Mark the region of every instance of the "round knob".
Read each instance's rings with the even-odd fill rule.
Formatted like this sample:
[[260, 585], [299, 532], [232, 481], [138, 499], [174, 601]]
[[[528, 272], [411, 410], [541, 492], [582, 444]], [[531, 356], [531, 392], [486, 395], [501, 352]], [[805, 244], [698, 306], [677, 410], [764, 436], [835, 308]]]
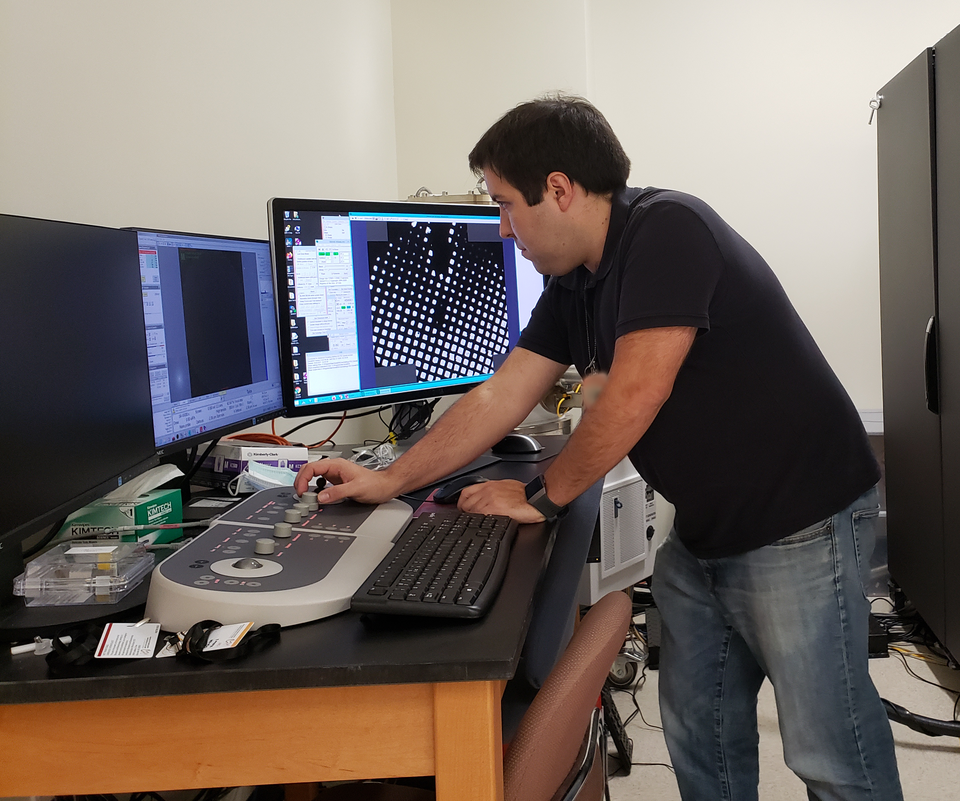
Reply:
[[302, 517], [298, 509], [291, 508], [284, 511], [284, 521], [288, 523], [299, 523]]
[[274, 553], [276, 545], [276, 542], [271, 538], [258, 538], [255, 543], [255, 553], [262, 555], [270, 555]]
[[301, 502], [306, 504], [309, 511], [316, 511], [319, 507], [317, 499], [317, 492], [305, 492], [302, 497]]
[[273, 535], [276, 538], [288, 538], [292, 536], [292, 526], [287, 522], [279, 522], [275, 524]]
[[302, 517], [306, 517], [310, 510], [308, 504], [301, 502], [294, 504], [293, 509], [299, 512]]

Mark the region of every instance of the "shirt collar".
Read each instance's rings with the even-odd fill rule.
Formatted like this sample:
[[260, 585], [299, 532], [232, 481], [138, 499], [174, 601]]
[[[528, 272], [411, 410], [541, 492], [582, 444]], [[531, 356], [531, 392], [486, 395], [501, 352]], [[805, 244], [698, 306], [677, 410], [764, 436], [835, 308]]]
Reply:
[[618, 246], [626, 225], [633, 202], [645, 189], [626, 187], [614, 194], [612, 200], [610, 220], [600, 263], [596, 272], [592, 273], [582, 264], [569, 273], [559, 278], [559, 282], [565, 289], [591, 288], [603, 279], [612, 267]]

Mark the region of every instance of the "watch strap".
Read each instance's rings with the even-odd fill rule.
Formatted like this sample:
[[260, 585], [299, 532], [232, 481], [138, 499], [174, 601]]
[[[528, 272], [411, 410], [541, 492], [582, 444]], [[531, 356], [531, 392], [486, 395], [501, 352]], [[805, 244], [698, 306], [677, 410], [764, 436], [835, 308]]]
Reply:
[[542, 475], [539, 475], [525, 485], [525, 493], [527, 502], [535, 508], [549, 520], [554, 519], [561, 515], [567, 507], [556, 504], [548, 497], [544, 480]]

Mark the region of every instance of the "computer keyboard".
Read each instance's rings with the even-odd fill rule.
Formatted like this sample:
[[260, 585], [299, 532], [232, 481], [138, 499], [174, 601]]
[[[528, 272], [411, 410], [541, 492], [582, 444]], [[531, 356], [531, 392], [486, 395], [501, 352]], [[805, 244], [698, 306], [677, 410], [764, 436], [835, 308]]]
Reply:
[[470, 514], [453, 510], [425, 513], [411, 521], [398, 538], [391, 550], [351, 599], [351, 609], [362, 612], [454, 618], [479, 618], [488, 611], [502, 583], [511, 547], [517, 531], [517, 523], [506, 516]]

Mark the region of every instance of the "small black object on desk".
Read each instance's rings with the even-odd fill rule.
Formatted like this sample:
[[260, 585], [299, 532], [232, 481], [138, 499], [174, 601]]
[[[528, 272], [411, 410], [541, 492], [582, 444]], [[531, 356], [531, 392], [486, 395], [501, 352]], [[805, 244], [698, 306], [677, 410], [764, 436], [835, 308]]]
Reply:
[[487, 477], [474, 473], [456, 477], [443, 485], [436, 491], [432, 498], [433, 502], [441, 505], [454, 504], [458, 502], [462, 490], [468, 486], [488, 481]]

